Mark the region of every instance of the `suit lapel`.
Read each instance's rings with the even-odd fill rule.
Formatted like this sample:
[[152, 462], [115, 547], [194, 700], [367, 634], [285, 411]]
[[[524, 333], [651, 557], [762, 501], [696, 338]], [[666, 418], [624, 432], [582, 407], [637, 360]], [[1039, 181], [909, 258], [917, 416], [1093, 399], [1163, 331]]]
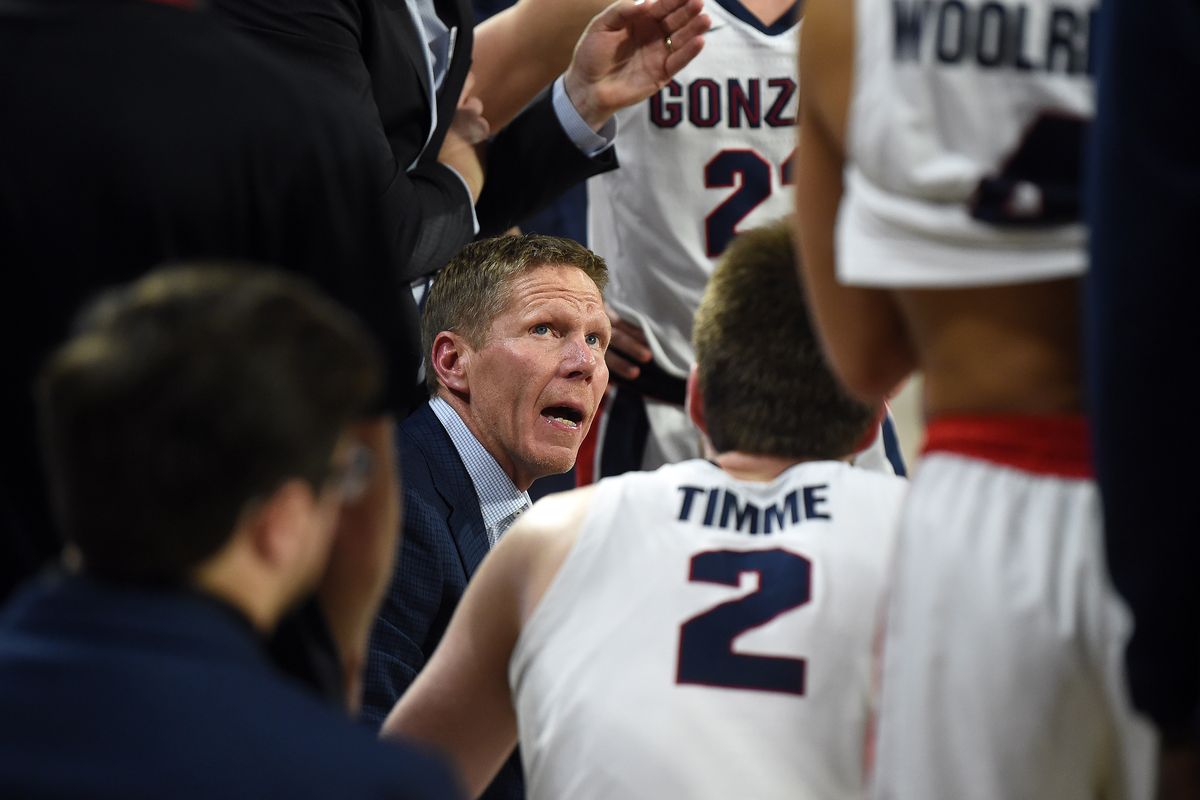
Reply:
[[382, 11], [393, 21], [390, 27], [398, 33], [402, 43], [398, 48], [416, 74], [424, 102], [432, 107], [434, 100], [432, 95], [433, 87], [428, 84], [425, 56], [426, 49], [424, 34], [408, 5], [407, 0], [381, 0]]
[[450, 126], [463, 87], [472, 62], [474, 13], [469, 0], [435, 0], [435, 8], [439, 16], [448, 27], [457, 28], [455, 39], [447, 72], [438, 95], [438, 130], [430, 147], [440, 149], [445, 132]]
[[466, 481], [470, 496], [461, 498], [453, 506], [450, 518], [450, 527], [468, 579], [473, 576], [489, 549], [486, 528], [479, 510], [478, 499], [468, 477]]
[[436, 489], [450, 510], [448, 525], [468, 579], [472, 576], [489, 550], [487, 535], [474, 485], [449, 435], [427, 403], [414, 413], [414, 423], [419, 424], [428, 445], [427, 453], [433, 472], [437, 477]]

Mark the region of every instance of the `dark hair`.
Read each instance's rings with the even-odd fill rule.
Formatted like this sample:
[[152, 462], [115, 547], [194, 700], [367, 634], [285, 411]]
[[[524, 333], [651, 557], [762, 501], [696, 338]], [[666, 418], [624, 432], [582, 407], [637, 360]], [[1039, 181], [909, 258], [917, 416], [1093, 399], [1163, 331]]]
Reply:
[[[602, 293], [607, 284], [608, 274], [605, 260], [571, 239], [537, 234], [526, 234], [485, 239], [465, 246], [438, 274], [425, 302], [422, 320], [422, 345], [425, 358], [430, 358], [434, 338], [442, 331], [454, 331], [463, 335], [474, 348], [482, 347], [493, 322], [505, 309], [510, 299], [512, 282], [520, 275], [537, 267], [551, 265], [577, 267], [591, 279]], [[426, 383], [430, 392], [435, 392], [438, 384], [436, 370], [426, 367]]]
[[693, 337], [708, 436], [718, 452], [734, 451], [794, 458], [840, 458], [850, 454], [876, 416], [871, 408], [850, 397], [832, 374], [812, 327], [797, 273], [797, 252], [787, 225], [781, 222], [742, 233], [732, 242], [711, 277], [695, 319]]
[[57, 517], [67, 538], [79, 547], [89, 572], [126, 580], [177, 582], [224, 545], [248, 503], [271, 493], [288, 479], [301, 478], [318, 488], [325, 479], [333, 451], [346, 426], [371, 405], [380, 388], [383, 366], [374, 342], [355, 318], [301, 279], [262, 268], [200, 265], [161, 269], [128, 286], [103, 295], [79, 318], [78, 332], [47, 361], [38, 380], [38, 408], [44, 453]]

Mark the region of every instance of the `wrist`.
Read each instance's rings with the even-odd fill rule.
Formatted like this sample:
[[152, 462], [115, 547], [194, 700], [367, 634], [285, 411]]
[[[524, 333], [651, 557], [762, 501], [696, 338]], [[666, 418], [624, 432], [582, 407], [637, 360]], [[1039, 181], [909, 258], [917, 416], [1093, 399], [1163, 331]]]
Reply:
[[615, 109], [608, 107], [601, 103], [594, 85], [579, 74], [577, 69], [572, 65], [563, 76], [563, 87], [569, 100], [585, 123], [595, 132], [599, 132], [615, 113]]

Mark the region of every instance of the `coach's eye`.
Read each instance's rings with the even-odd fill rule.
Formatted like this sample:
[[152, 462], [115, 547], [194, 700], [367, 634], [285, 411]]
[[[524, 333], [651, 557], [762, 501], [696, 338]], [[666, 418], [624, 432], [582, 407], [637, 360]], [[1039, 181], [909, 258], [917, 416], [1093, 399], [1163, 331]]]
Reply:
[[549, 325], [544, 323], [535, 325], [532, 329], [531, 332], [538, 336], [547, 335], [552, 331]]
[[589, 346], [596, 347], [602, 347], [603, 343], [601, 338], [599, 334], [593, 334], [587, 334], [586, 340]]

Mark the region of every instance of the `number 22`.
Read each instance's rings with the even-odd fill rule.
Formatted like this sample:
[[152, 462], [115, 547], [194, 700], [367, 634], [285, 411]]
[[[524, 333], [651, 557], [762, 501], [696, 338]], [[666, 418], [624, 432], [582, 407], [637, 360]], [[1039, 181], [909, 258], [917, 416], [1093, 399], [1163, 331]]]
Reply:
[[743, 597], [717, 605], [685, 622], [681, 627], [676, 682], [714, 687], [767, 691], [798, 695], [805, 695], [806, 659], [733, 653], [733, 640], [740, 635], [765, 624], [784, 613], [808, 603], [811, 598], [811, 561], [784, 549], [746, 551], [718, 550], [699, 553], [692, 558], [689, 580], [738, 587], [742, 572], [756, 572], [759, 577], [759, 589]]
[[[736, 186], [737, 190], [731, 194], [705, 218], [705, 241], [706, 253], [711, 259], [720, 256], [734, 237], [739, 223], [773, 193], [772, 166], [757, 151], [750, 149], [727, 149], [721, 151], [704, 166], [705, 186], [709, 188], [731, 188]], [[781, 185], [793, 184], [792, 172], [793, 152], [780, 166]]]

